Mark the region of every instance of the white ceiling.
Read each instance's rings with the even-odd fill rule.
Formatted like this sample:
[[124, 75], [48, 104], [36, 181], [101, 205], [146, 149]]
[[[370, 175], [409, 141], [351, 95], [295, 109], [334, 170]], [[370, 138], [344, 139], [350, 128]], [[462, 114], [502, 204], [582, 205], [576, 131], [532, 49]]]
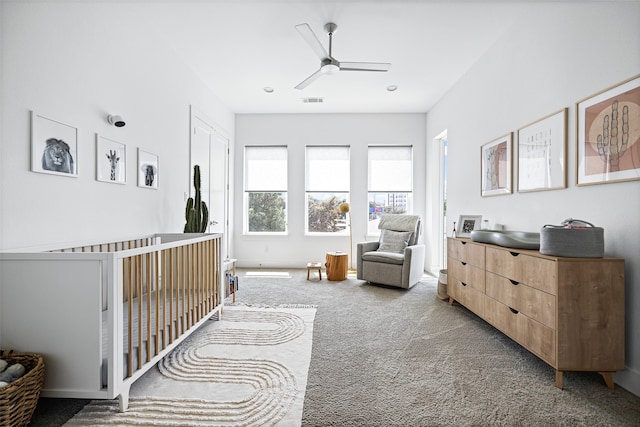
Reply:
[[[197, 1], [176, 1], [144, 2], [144, 20], [153, 24], [153, 32], [176, 51], [185, 62], [234, 113], [390, 112], [427, 112], [451, 87], [496, 41], [514, 23], [533, 5], [530, 1], [395, 1], [391, 0], [363, 1], [238, 0], [232, 1], [201, 0]], [[391, 62], [391, 68], [387, 73], [345, 71], [322, 77], [303, 90], [293, 89], [296, 85], [318, 69], [320, 61], [294, 27], [298, 24], [307, 22], [328, 51], [328, 36], [322, 28], [329, 21], [339, 25], [333, 39], [333, 56], [340, 61], [367, 62]], [[323, 97], [323, 104], [306, 104], [301, 101], [306, 97]], [[386, 91], [388, 85], [398, 85], [397, 92]], [[273, 87], [274, 92], [269, 94], [262, 91], [265, 86]], [[545, 2], [534, 1], [536, 8]]]

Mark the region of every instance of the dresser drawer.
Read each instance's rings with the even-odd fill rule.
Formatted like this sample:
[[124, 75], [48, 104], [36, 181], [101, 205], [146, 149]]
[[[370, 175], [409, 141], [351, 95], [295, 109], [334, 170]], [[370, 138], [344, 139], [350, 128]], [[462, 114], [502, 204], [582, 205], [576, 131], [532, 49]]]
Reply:
[[486, 247], [486, 269], [488, 271], [541, 290], [553, 295], [557, 295], [556, 285], [557, 273], [557, 266], [555, 261], [529, 255], [516, 251], [512, 251], [490, 247]]
[[525, 330], [519, 330], [519, 342], [527, 349], [541, 358], [552, 366], [556, 366], [556, 331], [532, 319], [525, 317], [526, 321], [518, 327]]
[[450, 259], [448, 263], [448, 277], [452, 277], [467, 285], [472, 287], [481, 292], [485, 292], [485, 270], [473, 266], [463, 261], [455, 259]]
[[550, 294], [517, 282], [512, 281], [502, 276], [487, 272], [486, 275], [486, 295], [514, 309], [552, 329], [556, 329], [556, 297]]
[[448, 239], [448, 259], [456, 259], [467, 263], [468, 264], [484, 269], [485, 267], [485, 246], [467, 241], [452, 239]]
[[495, 327], [551, 365], [555, 365], [556, 357], [556, 350], [555, 330], [544, 325], [528, 317], [522, 313], [490, 297], [485, 297], [485, 319]]
[[450, 284], [453, 298], [482, 318], [484, 314], [484, 306], [485, 294], [468, 285], [466, 285], [459, 280], [454, 279], [453, 283]]

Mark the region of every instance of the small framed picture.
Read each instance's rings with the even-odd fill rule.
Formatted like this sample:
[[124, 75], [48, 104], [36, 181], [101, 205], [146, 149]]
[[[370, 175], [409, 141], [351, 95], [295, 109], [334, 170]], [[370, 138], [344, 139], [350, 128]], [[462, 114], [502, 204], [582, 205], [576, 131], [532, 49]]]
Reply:
[[158, 189], [159, 165], [159, 159], [157, 155], [138, 148], [138, 166], [137, 170], [138, 176], [138, 186], [141, 187], [151, 189]]
[[31, 170], [34, 172], [51, 174], [69, 177], [78, 177], [78, 128], [43, 116], [31, 110], [31, 124], [32, 128], [31, 149]]
[[96, 134], [96, 179], [99, 181], [118, 184], [126, 184], [126, 145], [102, 136]]
[[512, 193], [512, 132], [483, 145], [481, 148], [481, 196], [490, 196], [508, 194]]
[[471, 233], [473, 230], [477, 230], [481, 228], [482, 219], [482, 215], [460, 215], [458, 223], [456, 229], [457, 229], [456, 234], [457, 237], [471, 237]]
[[640, 179], [640, 75], [639, 75], [595, 94], [576, 103], [576, 132], [577, 178], [577, 186], [635, 180]]
[[567, 119], [567, 107], [519, 129], [517, 133], [518, 163], [518, 192], [524, 192], [559, 189], [566, 188], [566, 177], [567, 163], [566, 159]]

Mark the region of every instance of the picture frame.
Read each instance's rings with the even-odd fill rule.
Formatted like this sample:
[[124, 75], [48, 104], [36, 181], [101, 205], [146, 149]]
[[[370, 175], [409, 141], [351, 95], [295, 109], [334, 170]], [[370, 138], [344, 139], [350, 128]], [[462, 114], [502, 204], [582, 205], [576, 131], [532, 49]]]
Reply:
[[68, 177], [78, 177], [78, 128], [60, 121], [46, 117], [34, 111], [31, 111], [31, 171], [33, 172], [57, 175]]
[[126, 145], [106, 137], [96, 134], [96, 180], [109, 183], [126, 185], [126, 167], [127, 163], [126, 154]]
[[477, 230], [481, 228], [482, 220], [482, 215], [459, 215], [459, 221], [456, 227], [456, 237], [461, 237], [470, 238], [472, 230]]
[[562, 189], [567, 187], [567, 120], [568, 108], [564, 108], [531, 123], [517, 130], [518, 164], [518, 192], [527, 192]]
[[576, 102], [576, 182], [578, 186], [636, 180], [640, 179], [640, 74], [616, 85]]
[[481, 146], [481, 197], [508, 194], [512, 194], [512, 134], [511, 132]]
[[159, 159], [158, 155], [152, 153], [139, 148], [138, 149], [138, 163], [137, 167], [138, 183], [137, 181], [139, 187], [150, 189], [158, 189], [159, 167]]

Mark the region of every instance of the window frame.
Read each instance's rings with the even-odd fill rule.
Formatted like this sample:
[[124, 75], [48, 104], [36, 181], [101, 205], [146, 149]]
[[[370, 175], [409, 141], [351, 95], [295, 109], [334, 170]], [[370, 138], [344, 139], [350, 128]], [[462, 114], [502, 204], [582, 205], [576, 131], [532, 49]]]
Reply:
[[[274, 236], [281, 235], [285, 236], [289, 234], [288, 223], [289, 206], [288, 177], [288, 168], [289, 152], [287, 145], [281, 145], [276, 144], [272, 145], [244, 145], [243, 176], [243, 235], [259, 236], [262, 235]], [[280, 148], [284, 149], [285, 178], [281, 181], [284, 185], [284, 189], [272, 188], [266, 188], [254, 187], [250, 181], [250, 160], [247, 154], [247, 150], [260, 149], [277, 149]], [[249, 231], [250, 224], [249, 209], [249, 198], [251, 193], [279, 193], [283, 195], [285, 205], [283, 210], [284, 212], [284, 231]]]
[[[371, 208], [370, 203], [372, 195], [379, 194], [394, 194], [406, 194], [407, 201], [406, 214], [413, 214], [414, 208], [414, 152], [413, 145], [394, 145], [384, 144], [382, 145], [368, 145], [367, 150], [367, 206], [367, 236], [374, 237], [378, 237], [381, 232], [377, 229], [374, 230], [370, 229], [371, 215]], [[387, 188], [381, 187], [374, 187], [372, 190], [372, 181], [376, 182], [372, 178], [372, 173], [376, 173], [371, 164], [375, 157], [372, 160], [372, 151], [377, 149], [400, 149], [404, 150], [408, 149], [409, 158], [404, 160], [397, 161], [408, 161], [410, 166], [408, 175], [409, 181], [408, 186], [403, 189], [398, 188], [395, 184]]]
[[[304, 207], [305, 223], [304, 236], [349, 236], [349, 228], [347, 222], [347, 214], [338, 214], [338, 217], [342, 217], [345, 222], [346, 226], [343, 230], [334, 232], [328, 231], [309, 231], [309, 202], [312, 195], [330, 194], [337, 195], [344, 195], [344, 200], [339, 203], [350, 203], [351, 157], [351, 149], [350, 145], [307, 145], [305, 148], [305, 186]], [[334, 189], [322, 187], [316, 187], [310, 183], [310, 168], [309, 149], [314, 150], [316, 149], [324, 151], [334, 149], [346, 149], [346, 159], [341, 159], [346, 161], [346, 175], [342, 181], [346, 183], [343, 187]]]

